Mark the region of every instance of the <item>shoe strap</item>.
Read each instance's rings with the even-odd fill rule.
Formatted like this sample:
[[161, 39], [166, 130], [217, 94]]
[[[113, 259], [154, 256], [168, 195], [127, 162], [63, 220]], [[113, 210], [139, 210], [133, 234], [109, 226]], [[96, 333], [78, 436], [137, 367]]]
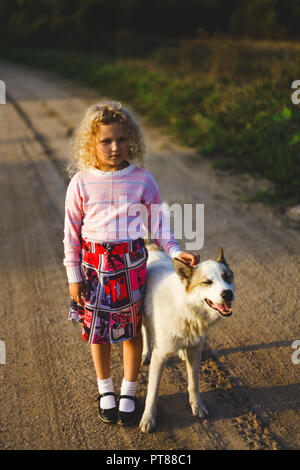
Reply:
[[127, 395], [120, 395], [119, 398], [119, 400], [123, 398], [130, 399], [134, 401], [136, 401], [136, 397], [135, 396]]
[[106, 392], [102, 394], [99, 394], [99, 397], [100, 399], [105, 396], [111, 395], [115, 397], [116, 396], [114, 392]]

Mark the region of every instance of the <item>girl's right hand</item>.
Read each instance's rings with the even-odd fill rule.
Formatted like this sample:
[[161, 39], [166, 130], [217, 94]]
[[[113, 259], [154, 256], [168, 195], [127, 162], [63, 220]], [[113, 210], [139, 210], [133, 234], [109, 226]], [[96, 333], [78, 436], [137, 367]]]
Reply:
[[86, 299], [87, 293], [85, 284], [82, 280], [81, 282], [70, 283], [69, 286], [69, 293], [73, 300], [74, 300], [79, 304], [82, 306], [84, 306], [84, 301], [83, 303], [82, 296], [85, 300]]

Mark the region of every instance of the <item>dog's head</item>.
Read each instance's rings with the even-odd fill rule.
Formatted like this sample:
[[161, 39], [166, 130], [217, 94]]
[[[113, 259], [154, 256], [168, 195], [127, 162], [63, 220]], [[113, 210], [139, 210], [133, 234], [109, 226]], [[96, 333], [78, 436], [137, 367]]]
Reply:
[[204, 301], [207, 312], [212, 319], [219, 316], [226, 317], [231, 316], [232, 312], [231, 303], [234, 299], [234, 276], [225, 259], [223, 249], [220, 247], [218, 257], [214, 260], [209, 260], [199, 263], [197, 266], [193, 267], [176, 258], [173, 259], [173, 263], [176, 273], [184, 284], [187, 295], [187, 300], [196, 307], [201, 305]]

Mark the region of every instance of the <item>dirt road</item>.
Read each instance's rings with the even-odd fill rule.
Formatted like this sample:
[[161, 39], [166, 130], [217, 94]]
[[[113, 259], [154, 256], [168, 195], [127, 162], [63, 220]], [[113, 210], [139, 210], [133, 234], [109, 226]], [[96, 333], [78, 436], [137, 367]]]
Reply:
[[[0, 338], [6, 345], [6, 364], [0, 364], [1, 396], [0, 449], [11, 449], [291, 449], [300, 449], [300, 365], [292, 363], [292, 342], [300, 338], [299, 269], [300, 229], [290, 225], [286, 218], [272, 209], [239, 201], [239, 196], [264, 183], [246, 177], [240, 178], [211, 170], [209, 162], [186, 149], [171, 143], [170, 139], [153, 129], [146, 129], [147, 167], [157, 180], [164, 200], [170, 203], [205, 203], [205, 242], [200, 254], [202, 260], [216, 257], [218, 247], [223, 246], [226, 258], [235, 273], [236, 283], [236, 297], [233, 316], [221, 321], [210, 331], [200, 372], [199, 382], [203, 400], [210, 412], [210, 418], [203, 422], [191, 416], [186, 389], [185, 365], [177, 358], [170, 359], [164, 372], [160, 390], [159, 411], [160, 415], [156, 432], [149, 435], [140, 434], [138, 427], [124, 429], [117, 426], [108, 427], [98, 420], [96, 399], [97, 394], [95, 376], [88, 346], [80, 338], [80, 329], [67, 322], [68, 297], [66, 276], [63, 265], [63, 207], [67, 181], [63, 169], [72, 131], [88, 105], [102, 97], [94, 91], [75, 87], [71, 82], [50, 74], [0, 62], [0, 79], [7, 83], [7, 104], [0, 106], [1, 218], [1, 328]], [[115, 345], [113, 349], [112, 375], [118, 391], [122, 378], [121, 348]], [[146, 391], [148, 367], [143, 366], [139, 379], [139, 410], [141, 414]]]

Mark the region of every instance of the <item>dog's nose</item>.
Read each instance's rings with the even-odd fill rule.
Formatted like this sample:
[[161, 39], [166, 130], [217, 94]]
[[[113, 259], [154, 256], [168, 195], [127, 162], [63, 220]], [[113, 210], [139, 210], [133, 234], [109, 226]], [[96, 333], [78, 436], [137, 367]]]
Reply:
[[233, 294], [231, 290], [224, 290], [221, 295], [223, 299], [227, 302], [228, 302], [232, 301], [233, 297]]

